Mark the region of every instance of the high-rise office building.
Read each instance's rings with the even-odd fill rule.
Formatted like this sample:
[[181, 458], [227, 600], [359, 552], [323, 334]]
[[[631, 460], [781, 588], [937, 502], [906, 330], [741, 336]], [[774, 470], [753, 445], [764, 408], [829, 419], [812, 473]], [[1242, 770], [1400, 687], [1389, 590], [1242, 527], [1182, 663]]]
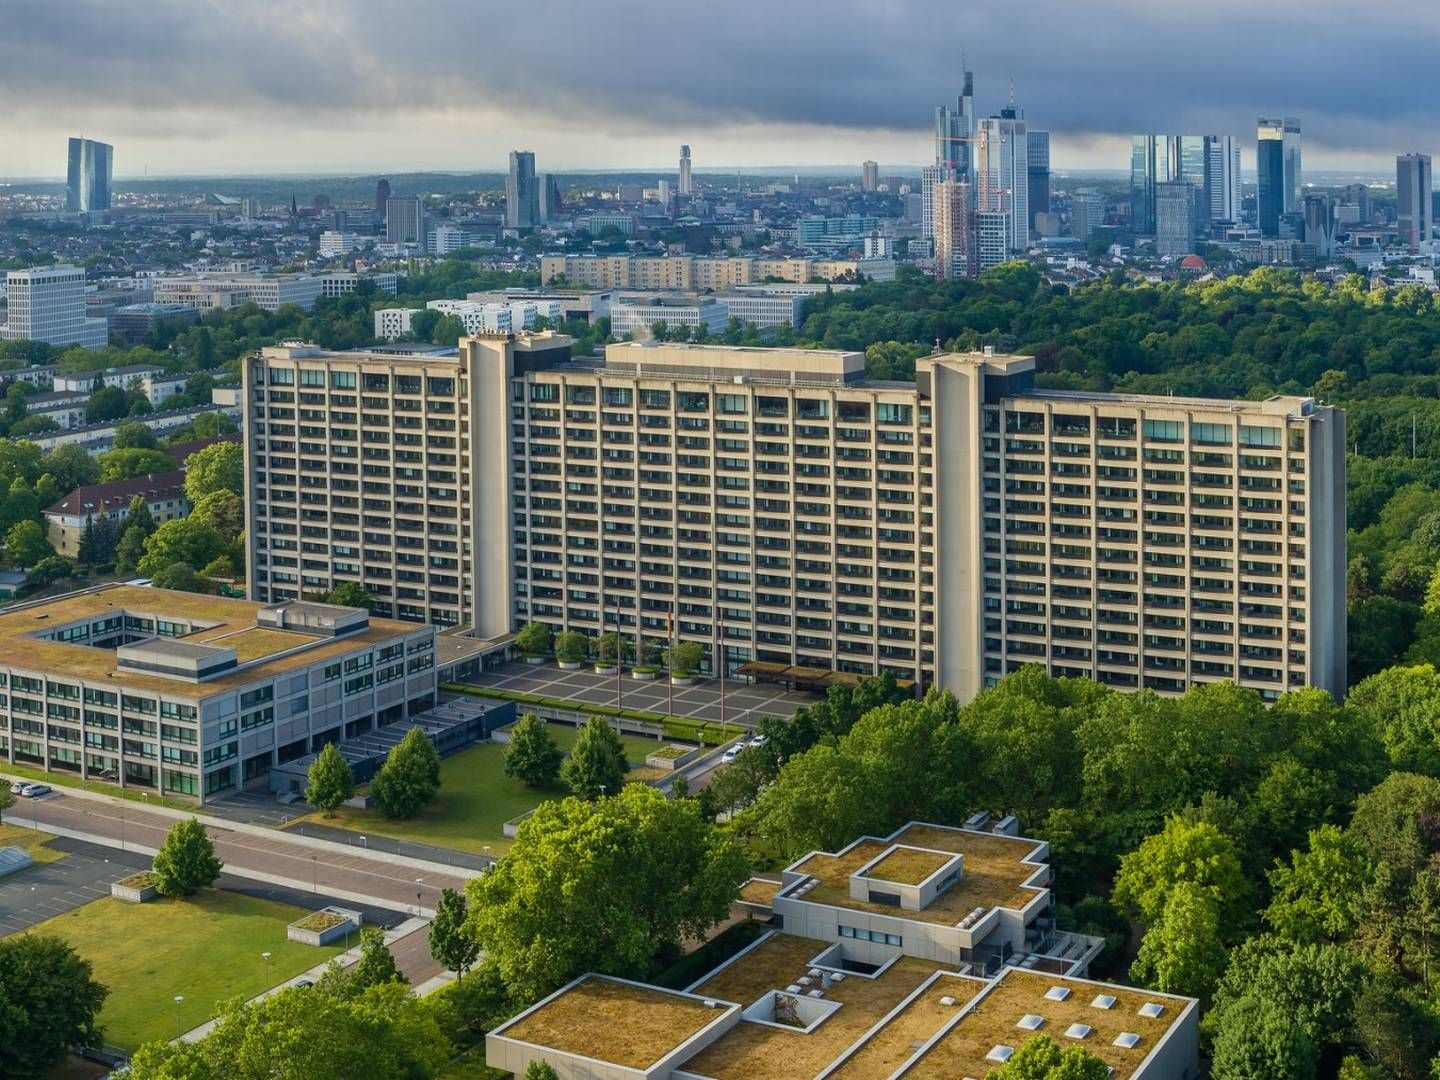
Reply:
[[113, 146], [86, 138], [70, 138], [68, 144], [67, 195], [67, 211], [88, 212], [110, 209], [111, 204], [111, 187], [113, 172]]
[[1301, 396], [1232, 401], [1036, 390], [1033, 357], [953, 354], [920, 358], [914, 385], [867, 381], [861, 352], [623, 343], [608, 347], [604, 359], [571, 359], [569, 338], [549, 334], [467, 337], [456, 356], [329, 353], [312, 346], [272, 346], [244, 365], [250, 599], [272, 604], [353, 580], [377, 598], [377, 614], [470, 627], [481, 638], [500, 638], [532, 620], [594, 636], [617, 625], [627, 637], [721, 643], [727, 669], [752, 660], [864, 675], [883, 671], [951, 688], [964, 700], [1026, 663], [1122, 688], [1177, 693], [1193, 682], [1232, 680], [1270, 697], [1310, 684], [1340, 695], [1345, 687], [1345, 414]]
[[1400, 238], [1413, 253], [1431, 241], [1433, 224], [1432, 164], [1430, 155], [1411, 153], [1397, 156], [1397, 221]]
[[1328, 258], [1333, 252], [1336, 227], [1336, 205], [1328, 194], [1314, 193], [1305, 195], [1303, 206], [1303, 226], [1305, 243], [1314, 245], [1317, 255], [1321, 258]]
[[539, 222], [548, 223], [554, 217], [558, 216], [562, 209], [562, 204], [558, 179], [551, 173], [543, 173], [538, 178], [539, 204]]
[[1231, 136], [1206, 136], [1206, 161], [1205, 184], [1209, 222], [1237, 223], [1240, 219], [1243, 196], [1241, 177], [1239, 140]]
[[935, 226], [936, 189], [941, 182], [948, 178], [948, 168], [942, 164], [921, 167], [921, 221], [922, 237], [933, 238]]
[[1172, 140], [1168, 136], [1148, 134], [1132, 136], [1130, 176], [1131, 219], [1133, 231], [1140, 235], [1153, 235], [1156, 227], [1156, 185], [1171, 179], [1170, 149]]
[[1345, 185], [1342, 203], [1355, 206], [1355, 220], [1361, 224], [1369, 224], [1371, 220], [1371, 211], [1370, 194], [1368, 186], [1363, 183]]
[[523, 151], [511, 151], [506, 191], [506, 227], [519, 229], [532, 228], [540, 223], [540, 199], [533, 152]]
[[872, 160], [868, 160], [862, 163], [862, 192], [873, 192], [878, 189], [879, 183], [878, 163]]
[[387, 244], [424, 244], [426, 239], [425, 224], [425, 205], [423, 196], [392, 196], [386, 200], [385, 220]]
[[680, 150], [677, 192], [684, 197], [692, 194], [692, 171], [691, 150], [689, 144], [682, 144]]
[[1106, 200], [1104, 194], [1092, 188], [1079, 188], [1071, 194], [1070, 236], [1085, 241], [1089, 240], [1094, 230], [1104, 225], [1106, 209]]
[[997, 116], [980, 120], [976, 147], [975, 168], [977, 213], [1000, 213], [1006, 216], [1006, 246], [1008, 252], [1023, 252], [1029, 247], [1029, 176], [1028, 161], [1029, 141], [1026, 123], [1020, 110], [1011, 104]]
[[935, 163], [945, 167], [946, 178], [965, 176], [970, 173], [972, 160], [971, 145], [975, 135], [975, 121], [973, 105], [973, 73], [967, 70], [963, 74], [963, 89], [954, 110], [947, 106], [938, 106], [935, 111]]
[[1303, 213], [1301, 194], [1302, 185], [1301, 166], [1300, 123], [1295, 117], [1261, 118], [1257, 125], [1258, 214], [1262, 236], [1279, 236], [1279, 219], [1284, 215]]
[[76, 345], [88, 348], [103, 348], [108, 342], [108, 321], [104, 318], [89, 318], [86, 312], [86, 271], [82, 268], [62, 263], [54, 266], [9, 271], [5, 277], [8, 321], [0, 327], [0, 339], [11, 341], [30, 340], [56, 345]]
[[1198, 225], [1203, 209], [1203, 188], [1185, 180], [1171, 180], [1156, 184], [1156, 212], [1155, 253], [1161, 256], [1180, 256], [1194, 252]]
[[1029, 227], [1034, 233], [1037, 214], [1050, 213], [1050, 152], [1048, 131], [1032, 130], [1028, 132], [1027, 166]]
[[942, 180], [936, 187], [934, 247], [936, 276], [945, 279], [973, 277], [978, 273], [979, 266], [976, 245], [972, 187], [967, 179]]
[[382, 178], [377, 181], [376, 187], [374, 208], [377, 215], [383, 217], [386, 212], [388, 201], [391, 195], [391, 186], [387, 178]]

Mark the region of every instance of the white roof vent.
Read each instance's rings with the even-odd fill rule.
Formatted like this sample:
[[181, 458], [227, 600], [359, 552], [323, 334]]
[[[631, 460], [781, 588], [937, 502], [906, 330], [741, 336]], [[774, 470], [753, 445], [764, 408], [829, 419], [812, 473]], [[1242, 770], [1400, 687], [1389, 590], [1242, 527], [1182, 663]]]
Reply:
[[1146, 1002], [1139, 1007], [1138, 1014], [1142, 1017], [1153, 1019], [1161, 1016], [1165, 1010], [1162, 1004], [1154, 1002]]
[[1113, 1045], [1123, 1048], [1130, 1049], [1136, 1047], [1140, 1041], [1140, 1035], [1129, 1032], [1122, 1032], [1113, 1040]]
[[1034, 1014], [1025, 1014], [1017, 1023], [1017, 1028], [1032, 1031], [1038, 1030], [1045, 1022], [1044, 1017]]
[[1115, 1005], [1117, 1001], [1116, 997], [1106, 994], [1102, 994], [1095, 997], [1091, 1002], [1091, 1006], [1098, 1009], [1107, 1010], [1112, 1009]]
[[986, 1060], [997, 1062], [1002, 1064], [1008, 1061], [1010, 1057], [1015, 1053], [1014, 1048], [1006, 1045], [1001, 1044], [993, 1047], [986, 1055]]
[[1062, 986], [1053, 986], [1047, 990], [1044, 995], [1045, 999], [1052, 1001], [1059, 1002], [1066, 1001], [1071, 994], [1070, 988]]
[[1093, 1029], [1088, 1025], [1076, 1022], [1070, 1025], [1065, 1031], [1065, 1035], [1072, 1039], [1085, 1039], [1092, 1033]]

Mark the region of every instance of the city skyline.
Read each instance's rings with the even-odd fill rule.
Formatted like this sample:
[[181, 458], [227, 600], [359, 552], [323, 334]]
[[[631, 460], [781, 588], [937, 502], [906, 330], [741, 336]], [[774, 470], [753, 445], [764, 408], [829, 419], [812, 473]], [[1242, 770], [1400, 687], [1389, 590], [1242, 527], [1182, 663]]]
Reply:
[[[419, 18], [408, 28], [385, 22], [383, 5], [318, 3], [306, 8], [307, 34], [292, 35], [289, 15], [257, 3], [200, 14], [162, 2], [120, 16], [86, 0], [67, 0], [31, 14], [26, 32], [0, 44], [7, 80], [0, 132], [8, 152], [0, 173], [17, 178], [59, 176], [64, 166], [55, 147], [83, 129], [119, 146], [118, 177], [256, 172], [497, 169], [514, 145], [527, 145], [552, 168], [652, 168], [674, 160], [676, 143], [692, 144], [711, 168], [835, 165], [868, 159], [917, 167], [929, 161], [926, 130], [934, 103], [959, 94], [963, 52], [976, 72], [977, 115], [998, 110], [1011, 78], [1030, 115], [1047, 118], [1055, 170], [1122, 169], [1130, 132], [1150, 130], [1246, 131], [1259, 115], [1307, 115], [1307, 168], [1383, 170], [1400, 148], [1427, 148], [1439, 133], [1423, 111], [1425, 62], [1439, 30], [1434, 17], [1416, 12], [1391, 67], [1416, 73], [1423, 91], [1362, 87], [1363, 73], [1342, 62], [1352, 43], [1338, 20], [1306, 19], [1303, 34], [1280, 34], [1290, 4], [1245, 12], [1251, 40], [1266, 42], [1267, 63], [1232, 65], [1216, 79], [1216, 57], [1225, 55], [1228, 1], [1199, 13], [1129, 9], [1120, 22], [1098, 18], [1062, 51], [1029, 47], [1054, 32], [1049, 3], [1018, 12], [988, 2], [956, 13], [917, 3], [874, 13], [859, 4], [828, 10], [822, 27], [812, 7], [763, 12], [774, 33], [739, 41], [746, 18], [698, 15], [707, 45], [683, 80], [668, 65], [592, 64], [588, 57], [638, 50], [676, 56], [664, 33], [623, 2], [600, 12], [532, 7], [511, 26], [517, 49], [469, 82], [452, 73], [469, 67], [451, 53], [490, 17], [483, 6], [427, 3], [424, 13], [458, 29], [438, 44]], [[812, 72], [789, 55], [768, 65], [766, 54], [805, 29], [833, 40]], [[60, 85], [52, 79], [56, 63], [80, 50], [93, 59]], [[546, 68], [522, 70], [529, 44], [545, 52]], [[1179, 54], [1156, 46], [1174, 35], [1189, 43]], [[555, 38], [544, 31], [557, 20], [575, 31]], [[1287, 53], [1304, 49], [1305, 65], [1285, 63]], [[569, 54], [569, 41], [585, 42], [586, 58]]]

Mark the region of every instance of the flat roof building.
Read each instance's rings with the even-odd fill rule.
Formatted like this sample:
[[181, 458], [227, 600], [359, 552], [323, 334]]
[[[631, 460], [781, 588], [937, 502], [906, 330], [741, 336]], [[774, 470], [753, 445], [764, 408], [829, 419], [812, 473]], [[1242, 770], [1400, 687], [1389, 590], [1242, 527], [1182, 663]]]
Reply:
[[86, 317], [86, 270], [71, 264], [62, 265], [8, 271], [6, 276], [7, 322], [0, 326], [0, 339], [12, 341], [31, 340], [56, 345], [76, 345], [87, 348], [102, 348], [108, 344], [108, 323], [106, 319]]
[[615, 628], [662, 646], [672, 637], [721, 648], [729, 672], [753, 661], [864, 676], [882, 673], [950, 687], [965, 701], [1025, 663], [1123, 688], [1178, 693], [1194, 682], [1233, 680], [1270, 698], [1303, 685], [1345, 691], [1344, 413], [1302, 397], [1229, 401], [1036, 390], [1033, 358], [974, 353], [922, 357], [914, 383], [867, 380], [861, 352], [631, 343], [608, 346], [603, 360], [571, 359], [569, 338], [549, 333], [468, 337], [454, 356], [330, 353], [312, 346], [270, 348], [245, 367], [251, 596], [269, 602], [354, 580], [378, 598], [384, 614], [468, 627], [496, 639], [533, 620], [594, 635]]
[[[1083, 964], [1029, 950], [993, 957], [941, 939], [941, 933], [994, 937], [1000, 900], [1022, 901], [1034, 924], [1026, 940], [1050, 939], [1043, 842], [913, 823], [884, 840], [864, 837], [837, 856], [814, 853], [786, 870], [784, 883], [750, 881], [742, 891], [741, 904], [768, 911], [770, 904], [745, 900], [759, 891], [772, 893], [776, 929], [679, 992], [595, 974], [580, 977], [486, 1035], [486, 1063], [521, 1076], [533, 1061], [546, 1061], [563, 1080], [626, 1078], [736, 1080], [805, 1077], [981, 1078], [1037, 1034], [1080, 1047], [1103, 1060], [1117, 1080], [1181, 1080], [1198, 1075], [1198, 1002], [1193, 999], [1086, 979]], [[1020, 880], [1037, 882], [1033, 897], [1008, 897]], [[855, 898], [883, 891], [878, 904]], [[825, 861], [818, 877], [804, 868]], [[995, 842], [1009, 841], [1014, 851], [997, 849]]]
[[0, 709], [0, 759], [162, 793], [203, 798], [262, 779], [272, 766], [409, 716], [410, 710], [430, 707], [435, 701], [434, 629], [371, 618], [365, 610], [304, 602], [259, 605], [248, 601], [125, 585], [110, 585], [0, 610], [0, 679], [7, 688]]

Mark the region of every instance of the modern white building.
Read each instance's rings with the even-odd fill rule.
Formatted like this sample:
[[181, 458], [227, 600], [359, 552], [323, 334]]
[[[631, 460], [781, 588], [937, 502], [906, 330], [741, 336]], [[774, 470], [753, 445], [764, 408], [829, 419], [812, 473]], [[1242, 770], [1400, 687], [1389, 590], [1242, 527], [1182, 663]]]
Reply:
[[[503, 302], [477, 302], [466, 300], [441, 299], [428, 302], [427, 309], [461, 319], [466, 335], [506, 333], [534, 328], [538, 317], [543, 317], [555, 324], [563, 319], [563, 307], [560, 301], [552, 299], [532, 299]], [[406, 308], [378, 309], [374, 314], [374, 333], [377, 338], [392, 341], [411, 332], [413, 317], [424, 309]]]
[[1019, 111], [1012, 106], [1003, 110], [1000, 116], [980, 120], [977, 141], [975, 206], [979, 213], [1002, 213], [1005, 217], [1005, 240], [1007, 252], [1024, 252], [1029, 245], [1029, 200], [1028, 135], [1026, 123]]
[[89, 392], [100, 387], [125, 389], [140, 388], [145, 379], [161, 376], [164, 369], [151, 365], [127, 365], [103, 370], [60, 374], [55, 375], [53, 387], [56, 392]]
[[108, 321], [102, 318], [89, 318], [86, 314], [86, 274], [84, 268], [63, 264], [54, 266], [9, 271], [6, 276], [8, 320], [0, 329], [0, 338], [10, 341], [31, 340], [56, 345], [77, 345], [88, 348], [103, 348], [108, 342]]
[[393, 196], [387, 199], [385, 210], [386, 242], [395, 245], [423, 245], [425, 238], [425, 202], [423, 196]]
[[373, 238], [363, 237], [357, 233], [343, 232], [328, 230], [321, 234], [319, 242], [319, 254], [323, 257], [333, 257], [351, 254], [368, 241], [373, 242]]
[[775, 293], [759, 290], [748, 290], [723, 293], [714, 298], [727, 309], [727, 318], [735, 318], [761, 329], [784, 325], [799, 328], [803, 307], [810, 297], [802, 293]]
[[702, 326], [709, 334], [718, 334], [724, 331], [730, 317], [726, 305], [712, 298], [683, 299], [657, 296], [641, 300], [619, 300], [611, 306], [611, 333], [621, 339], [638, 331], [647, 335], [654, 323], [663, 322], [670, 328], [682, 326], [692, 330]]

